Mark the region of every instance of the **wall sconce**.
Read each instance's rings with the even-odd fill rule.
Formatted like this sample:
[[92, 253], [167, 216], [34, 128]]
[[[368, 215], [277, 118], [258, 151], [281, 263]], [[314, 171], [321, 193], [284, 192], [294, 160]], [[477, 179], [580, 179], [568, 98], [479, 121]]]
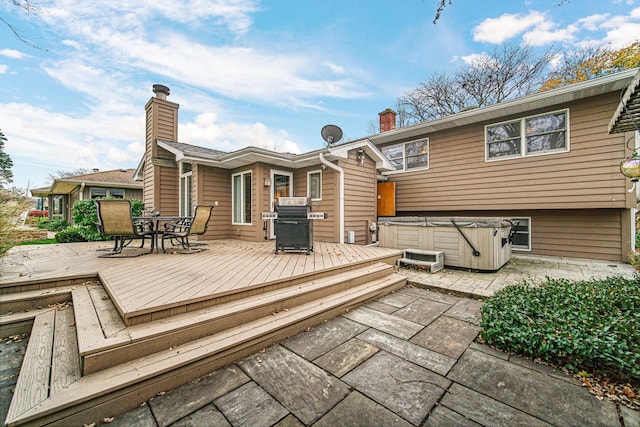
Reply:
[[271, 185], [271, 179], [269, 178], [265, 178], [264, 181], [264, 187], [270, 187]]
[[628, 149], [632, 150], [632, 155], [630, 158], [626, 158], [620, 165], [620, 170], [622, 174], [632, 179], [632, 181], [638, 181], [638, 178], [640, 178], [640, 157], [638, 154], [638, 149], [629, 147], [629, 143], [635, 139], [633, 138], [628, 140], [626, 144]]
[[364, 162], [365, 155], [365, 151], [362, 149], [358, 149], [357, 153], [357, 157], [361, 164]]

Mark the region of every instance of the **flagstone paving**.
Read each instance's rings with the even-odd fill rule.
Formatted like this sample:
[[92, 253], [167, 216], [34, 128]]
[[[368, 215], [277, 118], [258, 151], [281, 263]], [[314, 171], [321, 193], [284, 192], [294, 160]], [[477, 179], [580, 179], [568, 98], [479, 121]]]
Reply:
[[[335, 318], [211, 374], [218, 377], [201, 380], [199, 386], [218, 390], [197, 395], [197, 386], [187, 385], [152, 400], [149, 404], [115, 419], [114, 426], [135, 420], [136, 425], [165, 425], [158, 411], [159, 404], [174, 399], [176, 403], [166, 408], [175, 417], [184, 416], [171, 426], [188, 425], [235, 426], [404, 426], [595, 426], [640, 427], [640, 412], [596, 399], [577, 380], [558, 369], [498, 351], [475, 341], [479, 331], [481, 300], [424, 289], [414, 280], [411, 285]], [[188, 416], [175, 406], [179, 401], [188, 406], [191, 401], [198, 403]], [[550, 264], [542, 262], [533, 264], [548, 270]], [[584, 271], [598, 271], [575, 262]], [[421, 281], [427, 281], [430, 276], [424, 272]], [[448, 276], [463, 275], [467, 272], [454, 272]]]

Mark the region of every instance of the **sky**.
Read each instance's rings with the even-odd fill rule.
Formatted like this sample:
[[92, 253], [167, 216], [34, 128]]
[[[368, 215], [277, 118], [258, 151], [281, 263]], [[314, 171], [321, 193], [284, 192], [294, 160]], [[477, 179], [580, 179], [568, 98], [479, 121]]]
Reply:
[[319, 130], [328, 123], [342, 127], [345, 141], [369, 136], [378, 122], [378, 112], [394, 107], [398, 98], [434, 73], [450, 72], [504, 43], [527, 44], [543, 51], [554, 45], [560, 53], [575, 50], [588, 43], [620, 48], [640, 38], [640, 0], [453, 0], [434, 26], [436, 0], [223, 0], [95, 0], [30, 0], [37, 8], [28, 14], [9, 0], [0, 0], [0, 17], [12, 25], [28, 43], [18, 40], [7, 25], [0, 22], [0, 128], [7, 138], [4, 151], [13, 159], [14, 186], [25, 189], [48, 185], [52, 174], [80, 169], [136, 168], [144, 152], [144, 105], [153, 96], [152, 85], [160, 82], [171, 89], [169, 100], [180, 104], [178, 141], [230, 152], [251, 145], [284, 152], [302, 153], [324, 147]]

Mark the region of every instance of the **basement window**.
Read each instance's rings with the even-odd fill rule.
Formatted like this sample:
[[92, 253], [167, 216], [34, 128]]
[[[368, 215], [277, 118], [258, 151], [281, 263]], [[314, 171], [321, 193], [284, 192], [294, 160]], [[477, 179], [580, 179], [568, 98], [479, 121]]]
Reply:
[[511, 218], [515, 225], [516, 221], [518, 224], [518, 228], [513, 240], [512, 245], [512, 249], [518, 251], [531, 251], [531, 218], [529, 217], [525, 218], [521, 217], [522, 218]]

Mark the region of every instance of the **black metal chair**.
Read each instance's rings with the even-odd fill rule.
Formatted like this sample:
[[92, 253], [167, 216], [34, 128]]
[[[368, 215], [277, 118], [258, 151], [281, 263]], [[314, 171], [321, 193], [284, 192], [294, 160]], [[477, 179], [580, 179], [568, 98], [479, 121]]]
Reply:
[[125, 246], [133, 239], [142, 239], [142, 246], [143, 248], [145, 239], [151, 239], [152, 251], [154, 247], [155, 235], [156, 231], [142, 228], [135, 224], [132, 214], [132, 206], [130, 201], [125, 199], [109, 200], [96, 199], [96, 204], [98, 221], [97, 226], [103, 237], [113, 237], [115, 242], [112, 252], [103, 256], [107, 256], [121, 254]]
[[196, 235], [202, 235], [206, 233], [209, 221], [211, 217], [214, 206], [203, 205], [196, 206], [194, 217], [180, 221], [175, 223], [165, 224], [165, 229], [162, 233], [162, 248], [165, 252], [165, 241], [170, 240], [172, 244], [176, 241], [181, 244], [183, 249], [191, 249], [191, 245], [189, 241], [189, 236]]

